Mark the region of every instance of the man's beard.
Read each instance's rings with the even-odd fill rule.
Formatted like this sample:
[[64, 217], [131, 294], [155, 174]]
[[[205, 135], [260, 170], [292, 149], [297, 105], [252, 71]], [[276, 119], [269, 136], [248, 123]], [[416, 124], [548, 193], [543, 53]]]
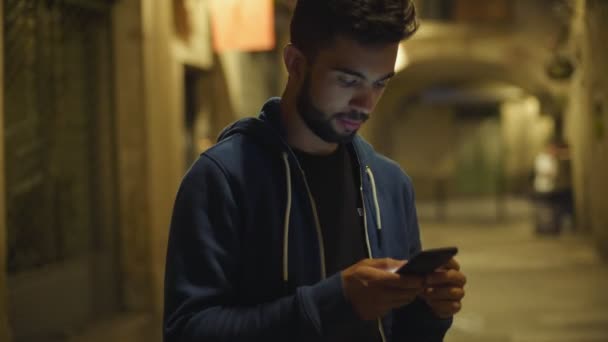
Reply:
[[332, 126], [332, 120], [342, 119], [346, 119], [363, 123], [369, 119], [369, 115], [365, 113], [357, 111], [352, 111], [344, 113], [337, 113], [328, 115], [313, 105], [310, 93], [310, 76], [308, 74], [298, 95], [296, 104], [299, 115], [311, 131], [320, 138], [326, 142], [331, 143], [347, 143], [352, 141], [358, 130], [345, 134], [341, 134]]

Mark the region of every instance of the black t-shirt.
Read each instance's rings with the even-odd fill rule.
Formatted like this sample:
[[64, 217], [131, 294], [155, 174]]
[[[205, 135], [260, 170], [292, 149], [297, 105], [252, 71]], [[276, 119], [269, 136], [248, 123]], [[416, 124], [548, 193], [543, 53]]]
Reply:
[[[360, 193], [360, 173], [354, 162], [353, 153], [347, 146], [339, 145], [338, 149], [332, 154], [323, 156], [311, 155], [300, 151], [294, 150], [304, 172], [317, 208], [324, 244], [326, 272], [328, 276], [340, 271], [367, 257], [367, 249]], [[335, 342], [339, 341], [360, 342], [376, 342], [380, 340], [378, 326], [376, 321], [354, 321], [327, 341]]]

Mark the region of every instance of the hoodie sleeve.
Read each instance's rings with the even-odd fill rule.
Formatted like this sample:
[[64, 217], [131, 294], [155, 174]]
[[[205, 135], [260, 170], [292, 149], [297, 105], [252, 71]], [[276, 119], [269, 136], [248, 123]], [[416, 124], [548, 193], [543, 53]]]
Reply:
[[203, 155], [185, 177], [178, 192], [172, 217], [166, 263], [165, 283], [164, 342], [261, 341], [287, 341], [316, 340], [337, 323], [335, 317], [343, 316], [352, 310], [343, 295], [341, 277], [337, 275], [326, 279], [314, 285], [297, 288], [294, 295], [282, 297], [274, 301], [253, 306], [240, 306], [235, 301], [235, 281], [241, 261], [239, 257], [239, 227], [241, 219], [236, 199], [221, 165], [207, 155]]
[[[452, 323], [452, 319], [443, 319], [439, 318], [433, 313], [431, 309], [422, 299], [419, 298], [410, 304], [394, 311], [394, 318], [392, 327], [393, 337], [392, 341], [397, 342], [408, 341], [441, 342]], [[410, 240], [410, 256], [422, 250], [418, 222], [415, 204], [415, 198], [412, 184], [410, 179], [406, 176], [406, 185], [405, 196], [408, 233]]]

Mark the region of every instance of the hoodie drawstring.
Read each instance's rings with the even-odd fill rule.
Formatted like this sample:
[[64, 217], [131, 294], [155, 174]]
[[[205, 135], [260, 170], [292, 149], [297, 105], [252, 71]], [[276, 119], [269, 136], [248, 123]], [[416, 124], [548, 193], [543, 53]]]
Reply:
[[[377, 190], [374, 176], [372, 171], [370, 167], [366, 165], [366, 172], [370, 180], [371, 186], [376, 215], [376, 219], [377, 229], [380, 231], [382, 228], [381, 215], [380, 208], [377, 195]], [[387, 340], [382, 320], [381, 318], [377, 318], [379, 332], [380, 332], [382, 342], [386, 342]], [[369, 257], [373, 258], [371, 250], [369, 238], [367, 234], [367, 224], [365, 227], [366, 239]], [[363, 195], [363, 186], [361, 189], [362, 197]]]
[[283, 280], [286, 284], [288, 281], [288, 256], [289, 234], [289, 224], [291, 208], [292, 200], [292, 195], [291, 174], [289, 162], [287, 153], [283, 153], [283, 159], [285, 167], [286, 174], [287, 196], [287, 200], [285, 212], [284, 223], [284, 230], [283, 253]]
[[373, 173], [370, 167], [368, 165], [366, 168], [366, 172], [368, 175], [370, 179], [371, 184], [374, 203], [375, 206], [376, 216], [377, 229], [380, 230], [382, 229], [382, 225], [380, 209], [377, 194], [377, 192], [375, 180]]

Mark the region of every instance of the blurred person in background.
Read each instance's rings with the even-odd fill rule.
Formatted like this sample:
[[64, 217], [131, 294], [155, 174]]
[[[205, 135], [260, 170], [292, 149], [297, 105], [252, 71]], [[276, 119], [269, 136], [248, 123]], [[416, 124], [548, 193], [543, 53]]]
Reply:
[[570, 150], [567, 144], [554, 138], [535, 158], [534, 167], [534, 178], [533, 185], [534, 189], [536, 206], [535, 211], [535, 229], [537, 233], [544, 234], [556, 234], [560, 233], [567, 222], [573, 220], [573, 203]]
[[377, 153], [356, 133], [370, 116], [394, 71], [399, 42], [413, 34], [418, 27], [415, 9], [409, 0], [299, 0], [291, 24], [291, 42], [284, 50], [284, 62], [290, 76], [282, 97], [270, 99], [263, 107], [258, 117], [240, 120], [224, 130], [217, 144], [201, 155], [184, 178], [177, 195], [172, 219], [166, 264], [164, 342], [236, 341], [442, 341], [464, 296], [465, 277], [454, 259], [428, 276], [404, 276], [393, 272], [421, 249], [412, 182], [396, 163]]

